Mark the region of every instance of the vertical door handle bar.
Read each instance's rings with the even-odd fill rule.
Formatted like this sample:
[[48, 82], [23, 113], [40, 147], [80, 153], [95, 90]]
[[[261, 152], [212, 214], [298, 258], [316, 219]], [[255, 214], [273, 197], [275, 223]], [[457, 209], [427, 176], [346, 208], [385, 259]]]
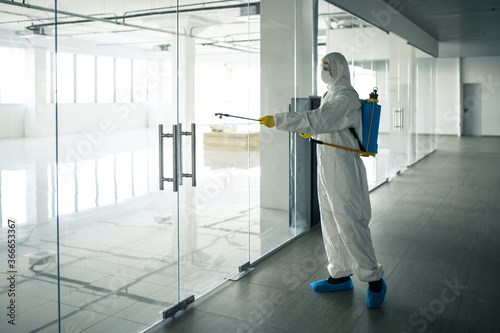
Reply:
[[[173, 130], [172, 134], [163, 133], [163, 125], [159, 123], [159, 189], [164, 191], [164, 183], [165, 181], [169, 182], [173, 182], [173, 191], [176, 192], [178, 191], [178, 170], [177, 147], [177, 125], [173, 125]], [[164, 177], [163, 170], [164, 169], [163, 164], [163, 138], [173, 138], [173, 178], [168, 178]]]
[[196, 186], [196, 124], [192, 122], [191, 127], [191, 151], [192, 171], [192, 187]]
[[173, 142], [173, 191], [177, 193], [179, 185], [178, 176], [179, 172], [178, 171], [178, 138], [179, 138], [178, 133], [178, 128], [177, 124], [172, 126], [173, 130], [172, 134]]
[[192, 173], [190, 174], [186, 173], [182, 173], [181, 176], [183, 177], [192, 178], [192, 187], [196, 186], [196, 124], [192, 122], [191, 127], [191, 132], [182, 132], [181, 130], [181, 135], [191, 135], [191, 161]]
[[400, 126], [401, 130], [404, 130], [404, 108], [401, 108], [401, 115]]

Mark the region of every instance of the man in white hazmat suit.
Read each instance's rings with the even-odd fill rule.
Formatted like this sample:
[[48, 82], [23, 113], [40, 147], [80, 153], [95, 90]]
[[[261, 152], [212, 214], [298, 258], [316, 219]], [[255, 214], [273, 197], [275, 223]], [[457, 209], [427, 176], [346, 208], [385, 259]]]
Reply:
[[[383, 275], [383, 269], [376, 258], [368, 225], [371, 217], [371, 208], [365, 168], [359, 154], [351, 151], [343, 150], [322, 145], [317, 145], [318, 181], [318, 195], [320, 207], [323, 239], [328, 259], [329, 278], [311, 283], [312, 288], [318, 292], [338, 291], [352, 289], [353, 284], [350, 278], [354, 271], [361, 281], [369, 283], [367, 302], [368, 307], [377, 308], [383, 304], [387, 288]], [[358, 142], [348, 128], [354, 128], [360, 139], [362, 134], [362, 121], [361, 104], [357, 93], [351, 85], [348, 65], [344, 56], [339, 53], [329, 53], [322, 60], [321, 78], [328, 86], [328, 91], [322, 99], [320, 108], [303, 112], [286, 112], [260, 118], [261, 124], [281, 130], [311, 134], [300, 134], [307, 139], [316, 134], [318, 140], [349, 148], [358, 149]]]

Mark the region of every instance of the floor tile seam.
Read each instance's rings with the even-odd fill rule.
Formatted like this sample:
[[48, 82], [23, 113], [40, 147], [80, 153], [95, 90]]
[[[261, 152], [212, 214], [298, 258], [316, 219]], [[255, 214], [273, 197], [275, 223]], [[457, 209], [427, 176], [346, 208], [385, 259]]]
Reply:
[[[62, 315], [62, 313], [60, 318], [58, 313], [58, 315], [57, 320], [52, 320], [52, 321], [37, 328], [35, 331], [43, 329], [49, 327], [54, 324], [59, 323], [63, 324], [61, 323], [66, 319], [64, 318], [69, 318], [73, 315], [77, 315], [82, 309], [81, 308], [71, 305], [66, 305], [76, 308], [76, 309], [64, 315]], [[100, 322], [107, 319], [113, 315], [111, 315], [98, 312], [96, 313], [104, 315], [104, 318], [84, 329], [86, 330], [90, 328], [99, 322]], [[93, 311], [91, 312], [95, 312], [97, 311]], [[86, 310], [89, 311], [91, 310]]]
[[257, 286], [269, 288], [272, 288], [287, 292], [290, 292], [296, 289], [297, 288], [292, 289], [292, 290], [284, 288], [281, 288], [273, 286], [266, 285], [261, 283], [251, 282], [247, 282], [247, 284]]
[[476, 324], [480, 325], [481, 328], [489, 328], [495, 330], [497, 333], [500, 329], [500, 324], [496, 326], [492, 325], [488, 322], [486, 323], [483, 321], [477, 322], [479, 321], [471, 320], [467, 320], [466, 318], [462, 319], [459, 317], [456, 318], [455, 322], [463, 324], [475, 325]]
[[[274, 310], [281, 304], [282, 304], [288, 299], [292, 297], [292, 292], [289, 292], [289, 294], [282, 298], [280, 301], [273, 305], [271, 309], [267, 309], [269, 310], [258, 320], [254, 323], [252, 323], [251, 322], [252, 326], [254, 326], [260, 322], [262, 322], [263, 323], [266, 318], [270, 318], [270, 317], [273, 313]], [[279, 327], [268, 324], [263, 325], [271, 328], [282, 329]]]
[[[456, 257], [451, 260], [453, 258], [448, 258], [441, 260], [436, 260], [436, 262], [443, 263], [450, 263], [463, 262], [465, 258], [466, 259], [472, 259], [472, 260], [476, 259], [476, 256], [468, 253], [459, 257]], [[408, 250], [405, 254], [401, 255], [402, 258], [418, 259], [422, 259], [421, 258], [414, 255], [412, 251]], [[454, 249], [449, 249], [452, 250]]]
[[[373, 309], [365, 308], [352, 326], [349, 328], [348, 333], [352, 333], [357, 332], [359, 331], [353, 331], [353, 330], [358, 322], [359, 321], [360, 321], [362, 317], [365, 312], [374, 311], [380, 310], [380, 309]], [[407, 317], [410, 317], [413, 312], [405, 311], [407, 310], [402, 310], [398, 308], [393, 308], [389, 306], [390, 307], [386, 307], [392, 311], [397, 312], [401, 315], [407, 314]], [[381, 310], [383, 310], [386, 306], [382, 305]], [[402, 329], [400, 332], [406, 332], [406, 331]]]
[[[146, 328], [150, 326], [150, 325], [127, 319], [125, 319], [113, 316], [114, 315], [106, 315], [108, 316], [88, 327], [83, 331], [81, 332], [85, 332], [87, 331], [93, 327], [99, 324], [108, 319], [113, 318], [117, 320], [124, 321], [128, 321], [136, 324], [143, 325], [148, 325]], [[62, 321], [61, 324], [62, 326]]]
[[385, 236], [381, 236], [380, 234], [371, 232], [373, 233], [370, 234], [373, 236], [378, 236], [388, 238], [395, 240], [406, 241], [416, 240], [420, 240], [420, 236], [419, 239], [417, 239], [415, 238], [415, 234], [408, 235], [408, 238], [407, 238], [400, 236], [396, 236], [392, 235], [389, 237]]
[[281, 332], [286, 333], [293, 333], [295, 332], [291, 331], [281, 328], [273, 327], [268, 325], [260, 324], [258, 325], [260, 326], [255, 326], [259, 323], [255, 323], [255, 324], [248, 328], [244, 333], [248, 332], [253, 329], [256, 328], [261, 327], [268, 328], [277, 329]]
[[[408, 258], [415, 261], [426, 262], [442, 266], [443, 262], [443, 261], [429, 259], [417, 258]], [[453, 263], [445, 262], [445, 264], [456, 266], [454, 265], [460, 266], [460, 265]], [[402, 259], [398, 262], [398, 266], [405, 258], [401, 257], [398, 257]], [[471, 257], [475, 257], [475, 255], [471, 255]], [[398, 267], [396, 266], [394, 269], [395, 269]], [[463, 265], [462, 266], [463, 268]]]
[[[424, 243], [428, 243], [434, 245], [440, 245], [441, 247], [446, 245], [453, 244], [453, 242], [459, 241], [455, 238], [451, 239], [444, 239], [443, 235], [438, 235], [438, 239], [430, 239], [425, 237], [424, 231], [423, 229], [418, 240], [414, 238], [413, 240], [418, 241], [420, 241]], [[479, 234], [475, 235], [472, 239], [471, 245], [475, 248], [479, 245], [478, 241], [479, 237]], [[472, 234], [473, 230], [459, 230], [464, 234]], [[437, 233], [439, 231], [434, 230], [433, 231], [431, 227], [430, 230], [426, 230], [433, 233]]]
[[364, 313], [368, 311], [368, 310], [369, 309], [365, 308], [354, 321], [348, 329], [347, 331], [348, 333], [352, 332], [352, 331], [358, 322], [359, 321], [360, 321]]
[[354, 328], [358, 322], [359, 321], [360, 321], [363, 316], [364, 313], [370, 311], [376, 311], [379, 309], [370, 309], [367, 307], [366, 306], [366, 302], [364, 302], [365, 307], [360, 313], [350, 326], [347, 331], [347, 332], [351, 333]]
[[124, 308], [110, 314], [111, 313], [106, 313], [99, 311], [90, 309], [89, 307], [93, 305], [93, 304], [110, 297], [113, 295], [111, 294], [107, 294], [102, 297], [98, 299], [100, 300], [94, 300], [85, 304], [81, 305], [74, 305], [66, 303], [64, 303], [61, 299], [61, 303], [67, 306], [75, 307], [78, 308], [78, 311], [84, 310], [93, 312], [107, 316], [113, 316], [122, 311], [138, 303], [139, 303], [139, 301], [135, 301], [128, 305], [124, 307]]
[[114, 314], [104, 313], [99, 311], [93, 310], [89, 310], [88, 307], [97, 302], [101, 300], [103, 300], [111, 296], [108, 294], [106, 295], [103, 296], [105, 297], [100, 297], [99, 300], [96, 300], [83, 304], [81, 301], [79, 305], [75, 305], [68, 303], [67, 302], [67, 301], [61, 299], [60, 303], [63, 305], [67, 306], [76, 307], [80, 309], [81, 310], [85, 310], [94, 312], [108, 316], [110, 316]]
[[323, 265], [327, 260], [323, 245], [322, 248], [324, 256], [320, 257], [320, 259], [319, 259], [313, 255], [309, 255], [305, 254], [302, 255], [298, 253], [293, 256], [294, 257], [289, 260], [283, 259], [284, 258], [276, 259], [275, 261], [283, 264], [294, 265], [298, 265], [303, 266], [309, 263], [310, 263], [308, 259], [313, 259], [315, 264], [316, 263], [319, 265]]
[[[47, 300], [47, 301], [42, 303], [27, 310], [23, 311], [18, 311], [17, 307], [16, 310], [16, 315], [21, 315], [34, 310], [39, 307], [46, 305], [48, 303], [56, 303], [57, 305], [57, 300]], [[11, 319], [7, 317], [5, 317], [7, 318], [1, 321], [0, 320], [0, 324], [1, 324]]]
[[[156, 321], [152, 323], [147, 323], [139, 322], [135, 320], [133, 320], [129, 318], [123, 318], [116, 316], [116, 315], [118, 312], [113, 315], [111, 315], [107, 318], [105, 319], [110, 319], [108, 318], [112, 317], [117, 320], [126, 321], [127, 321], [138, 324], [142, 325], [146, 325], [146, 327], [150, 327], [150, 326], [155, 324], [159, 321]], [[162, 317], [158, 319], [161, 320], [162, 320], [163, 317]], [[123, 310], [119, 311], [120, 312]]]
[[400, 264], [401, 266], [402, 258], [398, 258], [400, 259], [389, 274], [386, 277], [385, 275], [383, 276], [384, 280], [386, 280], [387, 281], [390, 277], [391, 279], [391, 277], [398, 267]]
[[[238, 281], [230, 281], [239, 284], [243, 284], [247, 285], [247, 288], [251, 288], [255, 286], [260, 287], [267, 290], [274, 291], [283, 291], [290, 292], [290, 290], [286, 289], [276, 288], [278, 287], [264, 285], [256, 283], [247, 282], [245, 281], [240, 280]], [[222, 288], [217, 290], [217, 293], [220, 293], [222, 296], [231, 298], [235, 298], [224, 293], [224, 289], [226, 289], [222, 283], [219, 287]], [[207, 299], [213, 295], [205, 295], [203, 299]]]
[[[414, 192], [408, 191], [410, 192], [407, 192], [402, 195], [400, 200], [405, 200], [409, 197], [410, 198], [409, 200], [410, 202], [414, 200], [416, 196], [422, 197], [424, 195], [420, 194], [415, 194]], [[452, 190], [454, 186], [454, 185], [447, 188], [449, 189], [442, 192], [447, 192], [443, 195], [438, 196], [438, 198], [441, 198], [441, 201], [445, 199], [443, 198], [446, 198]], [[443, 186], [440, 186], [440, 188], [443, 188]], [[421, 185], [422, 185], [422, 183], [418, 184]], [[442, 204], [440, 202], [440, 204], [438, 206]], [[430, 183], [433, 184], [435, 183]]]
[[[253, 322], [245, 320], [238, 319], [238, 318], [225, 315], [223, 315], [212, 312], [206, 310], [198, 309], [194, 307], [192, 309], [193, 312], [197, 312], [210, 315], [211, 316], [237, 321], [241, 323], [244, 323], [249, 325], [252, 326]], [[263, 314], [263, 316], [259, 318], [256, 322], [260, 321], [264, 316]], [[202, 320], [204, 319], [198, 319], [198, 321]], [[187, 319], [182, 319], [185, 320], [189, 320]]]
[[[471, 275], [473, 274], [473, 270], [471, 269], [468, 273], [466, 278], [465, 285], [466, 286], [464, 292], [463, 290], [459, 296], [459, 302], [457, 308], [456, 317], [455, 315], [455, 320], [459, 322], [463, 322], [464, 321], [460, 321], [460, 317], [459, 316], [463, 301], [465, 292], [471, 290], [469, 287], [469, 282], [471, 279]], [[473, 290], [475, 290], [475, 289], [471, 289]]]
[[[445, 281], [450, 281], [450, 279], [458, 278], [459, 277], [463, 277], [465, 278], [464, 283], [467, 284], [468, 279], [469, 281], [470, 272], [466, 272], [466, 273], [462, 275], [456, 274], [450, 274], [445, 276], [447, 277], [440, 276], [438, 279], [437, 277], [432, 280], [427, 279], [425, 283], [432, 284], [436, 284], [439, 280], [439, 283], [445, 283]], [[391, 271], [391, 273], [387, 278], [387, 279], [391, 279], [403, 281], [420, 282], [422, 282], [422, 279], [418, 277], [404, 277], [398, 276], [394, 274]]]
[[449, 189], [446, 195], [443, 196], [438, 206], [434, 211], [431, 217], [431, 218], [435, 216], [437, 212], [441, 210], [441, 208], [445, 202], [445, 199], [448, 198], [448, 197], [453, 189], [453, 187]]
[[[395, 280], [413, 282], [422, 282], [422, 279], [420, 278], [405, 277], [395, 276], [395, 275], [391, 273], [388, 277], [387, 275], [387, 280], [393, 279]], [[445, 278], [443, 280], [441, 276], [439, 279], [436, 279], [432, 280], [436, 282], [436, 283], [428, 281], [426, 284], [436, 284], [438, 281], [444, 285], [445, 281], [451, 282], [449, 276]], [[465, 276], [465, 281], [468, 281], [468, 277], [469, 273], [462, 275]], [[475, 290], [477, 289], [473, 289], [467, 288], [469, 290]], [[455, 274], [454, 277], [458, 277]], [[466, 282], [462, 282], [466, 284], [468, 283]], [[454, 280], [454, 279], [455, 278], [451, 279]], [[461, 280], [460, 283], [462, 283]]]

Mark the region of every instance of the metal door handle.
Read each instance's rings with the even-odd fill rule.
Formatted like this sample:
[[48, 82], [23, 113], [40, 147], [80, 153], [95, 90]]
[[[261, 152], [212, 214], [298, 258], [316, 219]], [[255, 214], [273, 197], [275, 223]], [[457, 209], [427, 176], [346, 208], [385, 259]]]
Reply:
[[[177, 125], [172, 125], [172, 134], [163, 133], [163, 125], [159, 123], [159, 189], [164, 191], [164, 183], [165, 181], [173, 183], [173, 191], [176, 192], [178, 191], [178, 165], [177, 142]], [[173, 178], [168, 178], [164, 177], [163, 173], [164, 169], [163, 164], [163, 138], [173, 138]]]
[[400, 128], [399, 111], [400, 113], [399, 108], [395, 108], [393, 112], [393, 126], [394, 130], [399, 130]]
[[187, 173], [181, 173], [181, 177], [192, 178], [192, 187], [196, 186], [196, 127], [195, 123], [191, 123], [191, 132], [182, 132], [181, 130], [181, 135], [191, 136], [191, 168], [192, 172], [191, 174]]
[[401, 108], [400, 111], [400, 128], [403, 132], [404, 128], [404, 108]]
[[394, 111], [394, 130], [403, 131], [404, 129], [404, 110], [401, 106], [401, 108], [395, 108]]

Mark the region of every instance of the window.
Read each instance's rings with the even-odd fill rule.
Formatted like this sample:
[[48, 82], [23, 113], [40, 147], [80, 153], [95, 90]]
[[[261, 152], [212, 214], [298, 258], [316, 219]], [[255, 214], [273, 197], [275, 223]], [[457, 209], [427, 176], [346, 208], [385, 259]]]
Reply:
[[22, 48], [0, 47], [0, 103], [25, 103], [25, 52]]
[[[129, 103], [133, 102], [142, 103], [148, 102], [152, 91], [158, 89], [157, 80], [151, 79], [151, 64], [146, 60], [117, 59], [110, 57], [74, 54], [59, 52], [57, 56], [57, 65], [54, 53], [47, 53], [47, 103], [55, 103], [55, 74], [57, 66], [57, 103]], [[16, 65], [16, 71], [24, 70], [24, 65]], [[20, 89], [23, 93], [25, 89]], [[24, 75], [22, 77], [24, 83]]]
[[74, 90], [75, 84], [74, 76], [75, 72], [74, 68], [74, 55], [67, 53], [57, 53], [57, 103], [74, 103], [75, 101]]
[[87, 55], [76, 55], [76, 103], [95, 103], [95, 57]]
[[46, 90], [47, 96], [47, 103], [54, 103], [55, 101], [55, 53], [51, 52], [47, 52], [46, 57], [46, 82], [47, 92]]
[[132, 68], [130, 59], [116, 59], [116, 73], [115, 77], [116, 81], [116, 98], [115, 102], [120, 103], [130, 103], [131, 101], [132, 84], [131, 80]]
[[133, 102], [143, 103], [148, 101], [148, 93], [147, 86], [148, 88], [147, 75], [148, 63], [144, 60], [133, 60], [133, 78], [132, 76], [133, 84], [132, 88], [133, 90]]
[[114, 103], [114, 59], [110, 57], [97, 57], [97, 103]]

